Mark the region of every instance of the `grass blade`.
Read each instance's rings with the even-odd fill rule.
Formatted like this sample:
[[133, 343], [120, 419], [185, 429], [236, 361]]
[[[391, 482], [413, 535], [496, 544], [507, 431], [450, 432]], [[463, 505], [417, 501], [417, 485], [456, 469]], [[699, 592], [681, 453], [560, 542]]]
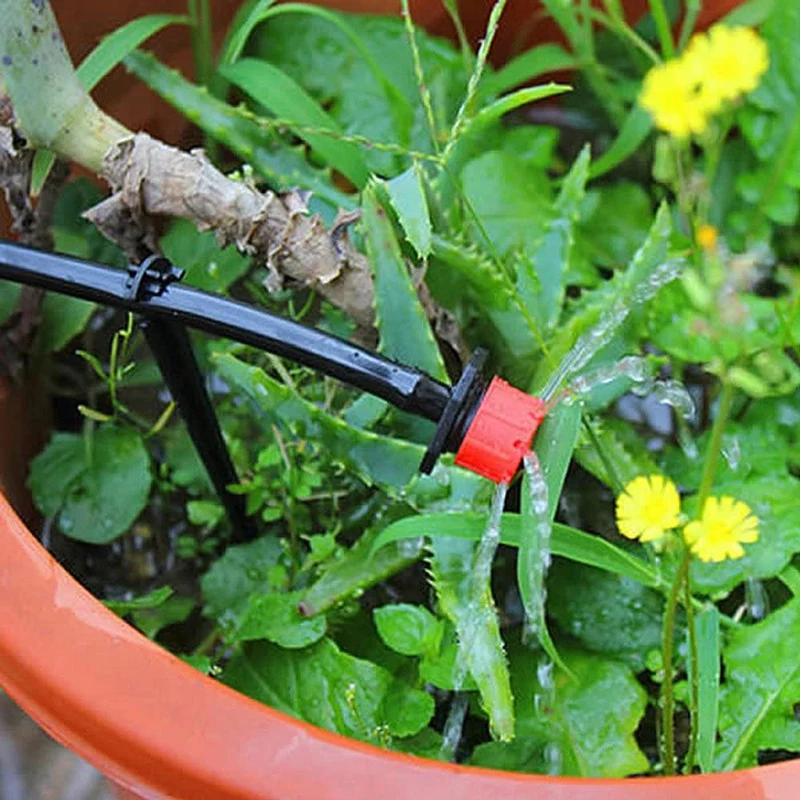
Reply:
[[697, 757], [702, 773], [714, 772], [714, 761], [718, 714], [720, 678], [720, 613], [714, 605], [695, 617], [697, 635], [698, 661]]
[[[308, 144], [324, 162], [345, 176], [358, 188], [362, 188], [368, 179], [369, 173], [360, 150], [352, 143], [339, 140], [335, 137], [343, 133], [338, 124], [303, 88], [281, 70], [268, 62], [254, 59], [241, 59], [235, 63], [222, 67], [220, 71], [224, 78], [237, 86], [277, 116], [297, 124], [293, 131]], [[304, 126], [314, 126], [331, 131], [328, 136], [306, 131]]]

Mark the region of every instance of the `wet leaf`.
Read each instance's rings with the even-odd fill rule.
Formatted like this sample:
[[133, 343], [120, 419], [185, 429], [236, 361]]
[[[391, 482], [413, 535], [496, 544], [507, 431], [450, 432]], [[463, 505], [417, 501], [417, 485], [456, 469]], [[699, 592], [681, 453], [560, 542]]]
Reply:
[[298, 591], [287, 593], [251, 594], [236, 629], [227, 637], [231, 643], [264, 639], [289, 649], [305, 648], [325, 636], [327, 627], [324, 615], [311, 618], [301, 616], [297, 608], [303, 593]]
[[476, 600], [473, 585], [473, 566], [475, 547], [473, 542], [451, 538], [433, 538], [430, 563], [431, 579], [436, 590], [442, 614], [455, 626], [459, 645], [458, 659], [465, 665], [477, 685], [482, 705], [488, 715], [492, 737], [502, 741], [510, 741], [514, 736], [514, 709], [504, 645], [499, 633], [499, 623], [489, 587]]
[[185, 621], [197, 605], [195, 600], [189, 597], [171, 597], [157, 607], [131, 611], [131, 619], [137, 628], [149, 638], [154, 639], [165, 628], [171, 625]]
[[[331, 639], [323, 639], [310, 647], [299, 650], [287, 650], [266, 642], [249, 644], [231, 659], [223, 675], [223, 681], [228, 685], [282, 712], [328, 730], [367, 742], [380, 743], [379, 727], [386, 724], [383, 708], [384, 700], [391, 689], [395, 694], [394, 703], [406, 703], [408, 699], [388, 671], [372, 663], [358, 659], [341, 651]], [[409, 694], [416, 690], [406, 687]]]
[[[552, 533], [551, 548], [553, 554], [628, 577], [646, 586], [659, 586], [659, 578], [652, 567], [644, 560], [612, 544], [599, 536], [588, 534], [555, 522]], [[480, 540], [487, 523], [487, 515], [471, 512], [457, 513], [433, 513], [407, 517], [391, 524], [382, 531], [372, 546], [377, 550], [393, 542], [421, 537], [447, 537]], [[504, 513], [502, 517], [500, 543], [514, 547], [519, 547], [523, 522], [519, 514]]]
[[418, 559], [421, 553], [421, 542], [399, 542], [374, 553], [373, 548], [377, 531], [366, 531], [340, 558], [330, 564], [320, 578], [303, 594], [301, 603], [304, 614], [308, 616], [319, 614], [347, 598], [352, 596], [400, 571]]
[[734, 631], [723, 651], [725, 678], [720, 697], [719, 740], [716, 752], [716, 766], [719, 771], [755, 766], [759, 749], [782, 749], [800, 751], [800, 724], [794, 711], [800, 699], [800, 660], [797, 656], [797, 633], [800, 628], [800, 599], [795, 598], [760, 623]]
[[120, 615], [124, 615], [135, 610], [158, 608], [173, 595], [173, 589], [169, 586], [163, 586], [132, 599], [123, 601], [117, 600], [104, 600], [103, 602], [106, 607]]
[[[650, 764], [639, 748], [633, 735], [643, 715], [646, 703], [646, 695], [629, 668], [617, 661], [577, 650], [569, 650], [564, 653], [566, 663], [579, 680], [570, 680], [564, 673], [556, 672], [554, 702], [549, 714], [537, 711], [544, 701], [536, 702], [537, 695], [544, 698], [545, 694], [537, 678], [537, 662], [541, 655], [521, 647], [510, 649], [512, 681], [518, 715], [516, 728], [517, 740], [509, 745], [495, 742], [478, 746], [469, 761], [471, 765], [519, 771], [546, 773], [551, 769], [551, 760], [554, 754], [560, 763], [560, 775], [586, 777], [620, 777], [646, 771]], [[548, 755], [545, 751], [548, 745], [555, 745], [557, 751]]]
[[246, 607], [250, 595], [267, 594], [274, 589], [269, 577], [271, 567], [277, 564], [282, 552], [282, 548], [279, 539], [274, 536], [267, 535], [246, 544], [230, 546], [201, 578], [201, 585], [205, 606], [206, 615], [218, 619], [224, 617], [235, 618], [241, 615]]
[[443, 623], [422, 606], [417, 606], [405, 603], [400, 603], [380, 607], [374, 610], [373, 615], [378, 633], [386, 645], [397, 652], [409, 656], [418, 656], [438, 650], [443, 634]]
[[406, 737], [415, 735], [428, 725], [433, 715], [435, 708], [434, 698], [426, 692], [418, 689], [411, 689], [404, 683], [396, 680], [390, 687], [384, 699], [381, 714], [393, 736]]
[[39, 509], [47, 516], [58, 514], [58, 526], [67, 537], [95, 544], [104, 544], [112, 541], [130, 527], [146, 506], [151, 486], [150, 458], [141, 436], [135, 428], [104, 425], [95, 429], [90, 437], [67, 433], [56, 433], [46, 448], [32, 463], [29, 484]]
[[[624, 662], [638, 673], [645, 668], [648, 653], [661, 647], [664, 601], [662, 594], [627, 577], [560, 559], [555, 559], [548, 577], [548, 615], [557, 622], [560, 629], [577, 639], [586, 649]], [[678, 642], [682, 633], [682, 625], [679, 621]]]

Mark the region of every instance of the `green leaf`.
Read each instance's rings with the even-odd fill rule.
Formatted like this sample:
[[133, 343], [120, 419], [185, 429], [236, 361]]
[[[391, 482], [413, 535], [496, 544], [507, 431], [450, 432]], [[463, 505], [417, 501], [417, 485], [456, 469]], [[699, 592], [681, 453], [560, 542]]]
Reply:
[[547, 43], [529, 49], [514, 58], [495, 73], [485, 75], [480, 85], [479, 96], [484, 97], [492, 95], [499, 95], [519, 85], [533, 80], [544, 74], [565, 70], [571, 70], [578, 66], [578, 59], [556, 44]]
[[56, 433], [47, 447], [32, 463], [29, 484], [35, 500], [42, 513], [49, 516], [57, 513], [59, 529], [68, 537], [93, 544], [107, 544], [128, 529], [146, 506], [152, 481], [149, 456], [141, 436], [135, 428], [110, 426], [96, 428], [91, 436], [63, 433]]
[[224, 293], [238, 280], [247, 273], [250, 263], [249, 259], [243, 256], [232, 246], [220, 249], [213, 231], [199, 232], [193, 224], [187, 220], [174, 220], [168, 231], [159, 241], [161, 252], [176, 265], [187, 270], [185, 283], [213, 293]]
[[517, 708], [517, 740], [511, 744], [491, 743], [478, 746], [469, 761], [471, 765], [519, 771], [546, 773], [551, 767], [546, 752], [547, 745], [555, 745], [560, 756], [561, 775], [587, 777], [619, 777], [647, 771], [650, 763], [639, 748], [633, 735], [643, 715], [647, 696], [628, 667], [619, 662], [576, 650], [565, 651], [564, 655], [568, 666], [579, 680], [571, 680], [563, 673], [556, 673], [552, 707], [544, 714], [538, 710], [548, 693], [537, 680], [537, 660], [541, 656], [518, 646], [510, 651], [512, 682]]
[[320, 578], [303, 594], [301, 605], [304, 615], [311, 616], [321, 613], [347, 598], [355, 595], [367, 588], [384, 580], [408, 566], [419, 558], [421, 551], [421, 542], [404, 542], [396, 543], [378, 552], [374, 552], [374, 544], [377, 531], [373, 530], [365, 533], [338, 559], [329, 565]]
[[286, 648], [295, 649], [307, 647], [320, 639], [325, 635], [327, 627], [325, 617], [321, 615], [312, 618], [302, 617], [297, 608], [303, 593], [298, 591], [289, 593], [251, 594], [236, 630], [227, 639], [232, 643], [254, 640], [264, 639]]
[[402, 255], [390, 221], [377, 199], [374, 186], [369, 186], [362, 195], [362, 208], [364, 231], [367, 238], [367, 248], [375, 284], [376, 325], [380, 335], [380, 350], [392, 358], [419, 369], [440, 380], [447, 381], [447, 375], [443, 361], [423, 308]]
[[578, 435], [581, 417], [580, 407], [576, 405], [568, 406], [562, 404], [546, 417], [536, 437], [536, 452], [547, 489], [547, 508], [545, 512], [546, 520], [541, 520], [534, 510], [530, 478], [527, 468], [523, 477], [521, 509], [522, 530], [517, 561], [517, 581], [528, 623], [534, 626], [541, 646], [553, 661], [564, 671], [568, 671], [557, 651], [548, 631], [544, 610], [545, 587], [544, 582], [546, 571], [541, 565], [550, 555], [543, 552], [541, 543], [542, 525], [552, 526], [563, 485]]
[[574, 229], [579, 217], [584, 195], [591, 150], [586, 145], [576, 160], [563, 182], [559, 195], [554, 204], [555, 218], [550, 221], [542, 239], [529, 259], [521, 259], [517, 274], [516, 287], [522, 301], [528, 308], [541, 329], [549, 328], [559, 319], [565, 292], [565, 277], [568, 272], [574, 238]]
[[[403, 23], [398, 19], [348, 15], [305, 3], [284, 3], [262, 14], [262, 20], [271, 19], [270, 25], [261, 29], [254, 43], [259, 56], [274, 64], [306, 89], [324, 107], [329, 109], [345, 131], [357, 133], [375, 141], [408, 145], [411, 138], [420, 149], [429, 150], [429, 141], [414, 135], [421, 121], [412, 104], [420, 104]], [[446, 58], [443, 49], [418, 33], [418, 39], [425, 62]], [[376, 169], [379, 162], [390, 163], [395, 159], [376, 159], [370, 153], [370, 169], [385, 174], [386, 170]], [[382, 64], [391, 65], [391, 79]]]
[[443, 623], [422, 606], [401, 603], [376, 608], [373, 612], [376, 628], [383, 642], [393, 650], [406, 656], [418, 656], [437, 651], [443, 634]]
[[430, 560], [430, 571], [442, 614], [453, 623], [457, 633], [459, 646], [458, 657], [472, 676], [478, 688], [482, 705], [487, 713], [492, 737], [502, 741], [510, 741], [514, 736], [514, 705], [503, 641], [500, 636], [498, 619], [488, 586], [479, 598], [475, 598], [473, 571], [475, 544], [467, 540], [435, 537], [432, 542], [432, 556]]
[[722, 771], [756, 766], [759, 749], [800, 750], [800, 728], [794, 710], [800, 699], [800, 660], [797, 656], [797, 633], [800, 628], [800, 599], [795, 598], [757, 625], [735, 630], [723, 652], [725, 678], [720, 697], [719, 740], [716, 755], [716, 768]]
[[[86, 57], [76, 69], [78, 79], [85, 89], [89, 92], [131, 52], [147, 39], [171, 24], [188, 24], [188, 17], [181, 15], [153, 14], [132, 20], [108, 34]], [[38, 196], [55, 159], [53, 153], [46, 151], [37, 151], [34, 162], [31, 178], [31, 193]]]
[[203, 576], [200, 583], [205, 604], [206, 615], [219, 620], [224, 617], [234, 619], [240, 616], [245, 609], [250, 595], [267, 594], [274, 589], [269, 577], [271, 567], [277, 564], [282, 552], [280, 541], [277, 537], [267, 535], [246, 544], [229, 546], [222, 555]]
[[616, 138], [608, 149], [594, 161], [589, 169], [589, 178], [595, 179], [609, 172], [614, 169], [639, 150], [641, 146], [650, 134], [652, 130], [652, 120], [648, 113], [637, 105], [635, 105], [625, 119]]
[[265, 19], [265, 13], [276, 0], [250, 0], [239, 7], [236, 15], [232, 21], [220, 51], [219, 64], [224, 65], [232, 63], [238, 59], [254, 29]]
[[60, 351], [82, 332], [95, 310], [95, 304], [87, 301], [54, 293], [47, 293], [42, 304], [42, 318], [38, 334], [38, 345], [42, 353], [51, 353]]
[[426, 692], [418, 689], [411, 689], [404, 683], [396, 680], [389, 689], [384, 697], [381, 714], [392, 735], [399, 737], [409, 737], [417, 734], [429, 724], [435, 710], [435, 703], [433, 697]]
[[460, 134], [460, 141], [467, 137], [477, 134], [509, 112], [523, 105], [570, 91], [572, 87], [552, 82], [544, 85], [520, 89], [498, 99], [481, 109], [466, 125]]
[[[346, 176], [358, 188], [363, 187], [367, 180], [369, 173], [359, 148], [353, 143], [341, 139], [342, 131], [334, 119], [295, 81], [275, 66], [267, 62], [254, 59], [241, 59], [235, 63], [222, 67], [220, 71], [222, 75], [280, 118], [288, 121], [297, 135], [307, 142], [324, 163]], [[310, 133], [307, 128], [323, 129], [326, 133]]]
[[703, 773], [713, 772], [714, 768], [719, 702], [720, 674], [720, 614], [716, 606], [712, 606], [695, 617], [698, 657], [697, 761]]
[[[287, 650], [266, 642], [250, 644], [232, 658], [225, 670], [223, 680], [226, 684], [280, 711], [330, 731], [364, 741], [378, 742], [379, 726], [385, 724], [383, 713], [384, 701], [390, 690], [398, 691], [390, 673], [379, 666], [344, 653], [329, 639], [323, 639], [310, 647], [299, 650]], [[407, 699], [400, 691], [395, 702], [405, 703]]]
[[500, 271], [477, 247], [463, 248], [434, 234], [432, 246], [432, 259], [426, 274], [426, 281], [436, 300], [448, 309], [457, 308], [462, 297], [475, 313], [485, 318], [495, 330], [498, 349], [504, 349], [517, 364], [524, 363], [532, 357], [540, 347], [542, 340], [533, 320], [522, 304], [513, 282], [505, 271]]
[[243, 108], [235, 108], [211, 96], [206, 89], [192, 84], [176, 71], [168, 68], [150, 54], [134, 50], [125, 60], [125, 65], [149, 87], [189, 119], [204, 132], [229, 148], [277, 189], [289, 190], [298, 187], [309, 190], [332, 206], [352, 209], [355, 205], [354, 198], [335, 188], [327, 172], [315, 169], [308, 163], [302, 150], [291, 148], [271, 136], [259, 122], [259, 118]]
[[648, 653], [661, 647], [664, 598], [662, 594], [628, 577], [559, 559], [555, 559], [548, 577], [547, 611], [560, 629], [574, 637], [588, 650], [622, 661], [638, 673], [645, 668]]
[[[619, 548], [600, 537], [582, 532], [555, 522], [552, 533], [551, 552], [555, 555], [627, 577], [646, 586], [658, 587], [661, 581], [654, 570], [646, 561]], [[449, 537], [479, 541], [486, 527], [487, 515], [471, 512], [455, 513], [432, 513], [408, 517], [394, 522], [381, 531], [373, 546], [376, 551], [394, 542], [422, 537]], [[506, 545], [518, 548], [522, 533], [523, 522], [519, 514], [504, 513], [502, 517], [500, 541]]]
[[519, 250], [531, 257], [543, 235], [551, 215], [549, 201], [551, 193], [549, 181], [544, 173], [531, 169], [511, 153], [495, 150], [484, 154], [466, 164], [461, 176], [464, 194], [478, 218], [479, 225], [470, 217], [466, 220], [474, 238], [491, 252], [493, 247], [502, 258], [512, 251]]
[[421, 259], [426, 259], [431, 251], [431, 220], [425, 192], [425, 176], [418, 161], [414, 161], [412, 167], [386, 183], [386, 188], [401, 225], [409, 242], [414, 248]]
[[212, 358], [221, 375], [232, 385], [238, 387], [253, 404], [264, 421], [265, 428], [271, 434], [271, 425], [277, 419], [289, 429], [309, 440], [319, 441], [335, 459], [339, 460], [368, 485], [377, 485], [392, 496], [402, 495], [402, 500], [413, 508], [454, 509], [486, 504], [488, 484], [476, 474], [450, 466], [452, 459], [443, 458], [431, 476], [419, 476], [418, 469], [425, 451], [423, 446], [379, 435], [350, 426], [342, 420], [299, 398], [286, 387], [273, 380], [261, 369], [248, 365], [228, 354], [218, 354]]
[[187, 619], [197, 605], [195, 600], [189, 597], [171, 597], [158, 607], [131, 611], [131, 618], [136, 627], [150, 639], [155, 639], [162, 630], [171, 625], [183, 622]]
[[118, 601], [120, 600], [104, 600], [103, 604], [115, 613], [122, 616], [132, 611], [146, 609], [151, 609], [158, 608], [172, 596], [174, 591], [170, 586], [161, 586], [146, 593], [130, 600]]
[[[599, 288], [586, 294], [576, 305], [571, 317], [557, 329], [549, 345], [550, 358], [540, 363], [531, 386], [534, 391], [543, 386], [546, 395], [560, 386], [563, 381], [580, 372], [612, 338], [632, 310], [653, 297], [661, 287], [675, 278], [684, 266], [682, 259], [669, 259], [669, 247], [672, 230], [671, 218], [668, 205], [662, 204], [645, 241], [636, 252], [625, 271], [617, 274]], [[551, 374], [550, 364], [562, 360], [557, 373]], [[578, 344], [581, 335], [585, 338]]]

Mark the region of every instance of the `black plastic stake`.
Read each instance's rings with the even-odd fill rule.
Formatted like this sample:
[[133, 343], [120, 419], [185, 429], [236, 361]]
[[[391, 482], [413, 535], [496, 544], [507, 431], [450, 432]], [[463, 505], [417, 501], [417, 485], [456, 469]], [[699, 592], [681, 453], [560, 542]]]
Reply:
[[245, 497], [231, 493], [227, 487], [239, 480], [232, 462], [211, 402], [186, 329], [181, 324], [145, 317], [142, 327], [148, 345], [153, 354], [198, 453], [225, 508], [233, 530], [232, 542], [250, 541], [258, 535], [254, 520], [245, 514]]

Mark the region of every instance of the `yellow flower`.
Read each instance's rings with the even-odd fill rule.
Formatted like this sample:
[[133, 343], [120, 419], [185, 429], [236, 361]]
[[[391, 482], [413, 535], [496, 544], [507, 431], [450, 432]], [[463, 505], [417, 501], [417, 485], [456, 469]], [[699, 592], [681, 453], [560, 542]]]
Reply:
[[691, 134], [702, 134], [706, 129], [708, 122], [708, 111], [705, 98], [701, 92], [700, 77], [696, 60], [681, 58], [653, 67], [645, 76], [639, 102], [641, 106], [650, 112], [656, 125], [661, 129], [679, 138], [684, 138]]
[[674, 483], [659, 475], [652, 475], [648, 477], [640, 476], [629, 482], [617, 500], [616, 511], [617, 524], [621, 533], [628, 538], [641, 540], [643, 542], [652, 541], [661, 537], [667, 531], [680, 525], [680, 498]]
[[701, 224], [696, 231], [696, 239], [699, 246], [706, 252], [713, 252], [716, 248], [718, 237], [718, 231], [714, 226], [707, 224]]
[[704, 504], [701, 520], [689, 523], [684, 530], [684, 537], [692, 552], [705, 562], [718, 562], [729, 558], [734, 559], [741, 558], [745, 553], [742, 543], [752, 543], [758, 540], [758, 519], [753, 515], [748, 505], [729, 496], [724, 496], [720, 498], [709, 497]]
[[701, 97], [710, 112], [718, 110], [723, 104], [755, 89], [769, 64], [769, 56], [767, 46], [757, 32], [749, 28], [718, 25], [712, 28], [707, 35], [697, 35], [691, 40], [683, 58], [694, 58], [702, 70]]

